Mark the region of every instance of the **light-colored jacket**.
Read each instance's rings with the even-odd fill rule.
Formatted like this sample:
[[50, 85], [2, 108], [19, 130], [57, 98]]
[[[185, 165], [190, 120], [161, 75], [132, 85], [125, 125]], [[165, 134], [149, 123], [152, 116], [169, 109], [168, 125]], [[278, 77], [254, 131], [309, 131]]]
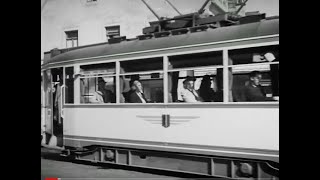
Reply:
[[199, 94], [195, 91], [197, 90], [193, 90], [193, 93], [187, 89], [183, 89], [181, 92], [181, 95], [184, 102], [199, 102], [196, 98], [195, 96], [199, 96], [197, 97], [200, 98]]
[[90, 99], [90, 103], [104, 103], [103, 94], [101, 91], [96, 91], [93, 95], [92, 99], [91, 97]]

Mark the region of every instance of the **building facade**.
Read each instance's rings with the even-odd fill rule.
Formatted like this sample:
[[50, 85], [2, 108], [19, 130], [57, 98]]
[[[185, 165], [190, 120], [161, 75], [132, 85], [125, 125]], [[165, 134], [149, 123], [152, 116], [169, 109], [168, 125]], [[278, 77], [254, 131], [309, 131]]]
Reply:
[[151, 12], [146, 8], [144, 4], [139, 1], [125, 0], [49, 0], [42, 6], [41, 17], [41, 59], [43, 59], [43, 53], [55, 48], [59, 48], [59, 49], [105, 42], [112, 36], [118, 34], [125, 36], [129, 38], [142, 34], [142, 28], [148, 25], [148, 21], [153, 18]]
[[[43, 54], [55, 48], [61, 49], [92, 44], [105, 42], [114, 35], [126, 36], [128, 38], [132, 38], [142, 34], [142, 28], [149, 26], [149, 21], [156, 21], [157, 19], [141, 0], [43, 0], [41, 2], [41, 60], [48, 58]], [[196, 12], [206, 0], [171, 0], [172, 4], [174, 4], [181, 13], [189, 13]], [[172, 17], [178, 15], [165, 1], [153, 0], [145, 0], [154, 10], [160, 17]], [[235, 4], [239, 0], [219, 0], [224, 4], [228, 4], [229, 7], [233, 7], [232, 3]]]

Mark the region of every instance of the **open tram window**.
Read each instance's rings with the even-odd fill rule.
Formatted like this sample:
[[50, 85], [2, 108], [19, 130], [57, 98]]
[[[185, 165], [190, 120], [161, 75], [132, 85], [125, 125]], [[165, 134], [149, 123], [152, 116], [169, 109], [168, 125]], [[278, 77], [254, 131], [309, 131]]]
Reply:
[[[144, 74], [140, 74], [122, 75], [119, 79], [125, 84], [122, 86], [121, 93], [122, 97], [120, 98], [122, 103], [162, 103], [164, 98], [163, 97], [163, 73], [148, 73]], [[141, 85], [141, 89], [139, 89], [140, 87], [140, 83]]]
[[223, 102], [223, 80], [222, 51], [216, 51], [214, 52], [197, 53], [195, 54], [185, 55], [169, 56], [168, 79], [168, 102], [211, 102]]
[[116, 86], [115, 67], [115, 63], [105, 63], [101, 64], [86, 65], [80, 66], [80, 103], [87, 104], [92, 103], [96, 103], [100, 104], [105, 103], [116, 103]]
[[169, 59], [170, 64], [168, 68], [169, 70], [177, 68], [199, 67], [214, 66], [222, 66], [223, 61], [222, 58], [222, 51], [212, 51], [214, 52], [209, 52], [190, 54], [178, 55], [174, 56], [170, 56]]
[[229, 61], [229, 65], [254, 64], [266, 63], [270, 62], [277, 63], [279, 62], [279, 45], [273, 45], [269, 46], [265, 46], [248, 48], [230, 50], [229, 52], [229, 56], [231, 59], [231, 61]]
[[163, 93], [163, 57], [156, 57], [154, 58], [149, 58], [145, 59], [133, 60], [124, 61], [120, 62], [120, 95], [121, 93], [120, 102], [123, 103], [160, 103], [164, 102]]
[[249, 48], [232, 50], [229, 51], [229, 68], [232, 73], [232, 77], [233, 81], [231, 85], [233, 101], [236, 102], [252, 102], [275, 101], [279, 101], [279, 52], [278, 45], [273, 45], [271, 46], [266, 46]]

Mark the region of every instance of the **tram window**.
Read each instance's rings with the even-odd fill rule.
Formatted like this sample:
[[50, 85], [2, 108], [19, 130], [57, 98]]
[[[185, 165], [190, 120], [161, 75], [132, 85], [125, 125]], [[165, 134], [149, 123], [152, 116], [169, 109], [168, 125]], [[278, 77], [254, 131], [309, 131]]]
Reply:
[[[229, 68], [232, 73], [232, 78], [233, 80], [231, 85], [233, 101], [236, 102], [246, 102], [269, 101], [279, 101], [279, 54], [278, 45], [275, 46], [271, 46], [248, 48], [244, 49], [230, 50], [229, 53], [230, 60], [229, 63]], [[261, 62], [257, 60], [259, 58]]]
[[51, 70], [49, 69], [50, 70], [46, 70], [43, 74], [43, 81], [44, 79], [43, 83], [45, 96], [45, 106], [50, 106], [52, 103], [52, 98], [50, 98], [50, 95], [53, 91], [52, 87], [52, 83]]
[[122, 68], [124, 73], [134, 72], [147, 71], [163, 70], [163, 58], [161, 57], [155, 57], [157, 58], [152, 58], [137, 60], [133, 60], [120, 62], [121, 68]]
[[168, 57], [169, 59], [168, 88], [168, 102], [223, 102], [223, 71], [222, 66], [223, 62], [222, 51], [216, 51], [214, 52], [208, 52], [192, 54], [180, 55], [172, 56]]
[[91, 103], [116, 103], [116, 88], [115, 67], [115, 63], [113, 62], [111, 63], [104, 63], [98, 64], [84, 65], [80, 66], [80, 103], [86, 104]]
[[88, 65], [84, 65], [80, 66], [80, 73], [84, 75], [97, 74], [102, 74], [106, 75], [115, 74], [115, 63], [113, 62], [109, 63], [93, 64]]
[[[120, 100], [121, 103], [140, 103], [142, 102], [141, 98], [145, 100], [146, 103], [162, 103], [163, 101], [163, 73], [148, 73], [144, 74], [140, 74], [126, 75], [120, 76], [120, 83], [122, 83], [120, 91], [121, 95]], [[141, 97], [135, 95], [135, 94], [139, 94], [139, 92], [135, 90], [134, 82], [136, 81], [136, 80], [140, 82], [142, 86], [142, 88]]]
[[256, 47], [250, 48], [238, 49], [229, 51], [229, 56], [232, 60], [233, 61], [229, 61], [229, 65], [247, 64], [258, 63], [277, 62], [279, 62], [279, 45], [273, 45], [271, 46]]
[[53, 83], [57, 83], [59, 82], [63, 83], [63, 68], [54, 68], [54, 70], [53, 68], [51, 72], [52, 76], [52, 81]]
[[115, 103], [116, 101], [116, 87], [115, 82], [116, 80], [114, 76], [106, 76], [104, 77], [81, 77], [80, 80], [81, 97], [80, 102], [84, 104], [93, 103]]
[[180, 68], [192, 67], [209, 66], [217, 66], [222, 65], [222, 51], [216, 51], [214, 52], [209, 52], [192, 54], [180, 55], [174, 56], [170, 56], [169, 59], [170, 64], [169, 69]]
[[74, 74], [74, 68], [72, 67], [66, 67], [65, 70], [65, 103], [74, 103], [74, 76], [73, 78]]
[[[207, 68], [205, 69], [183, 70], [179, 71], [169, 72], [168, 75], [169, 84], [168, 101], [171, 102], [223, 102], [223, 68]], [[195, 91], [194, 93], [193, 88]]]

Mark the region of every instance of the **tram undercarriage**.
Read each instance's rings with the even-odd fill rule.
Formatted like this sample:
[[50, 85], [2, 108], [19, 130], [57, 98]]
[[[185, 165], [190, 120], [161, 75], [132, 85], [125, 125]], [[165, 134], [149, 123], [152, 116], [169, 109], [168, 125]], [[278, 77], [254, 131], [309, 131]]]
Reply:
[[137, 167], [152, 169], [169, 171], [185, 173], [203, 176], [233, 179], [241, 178], [260, 179], [279, 179], [279, 164], [273, 162], [245, 159], [225, 157], [200, 155], [194, 154], [178, 153], [133, 149], [102, 146], [88, 146], [83, 148], [72, 148], [64, 150], [61, 155], [62, 156], [78, 161], [86, 161], [95, 163], [110, 164], [114, 164], [126, 166]]

